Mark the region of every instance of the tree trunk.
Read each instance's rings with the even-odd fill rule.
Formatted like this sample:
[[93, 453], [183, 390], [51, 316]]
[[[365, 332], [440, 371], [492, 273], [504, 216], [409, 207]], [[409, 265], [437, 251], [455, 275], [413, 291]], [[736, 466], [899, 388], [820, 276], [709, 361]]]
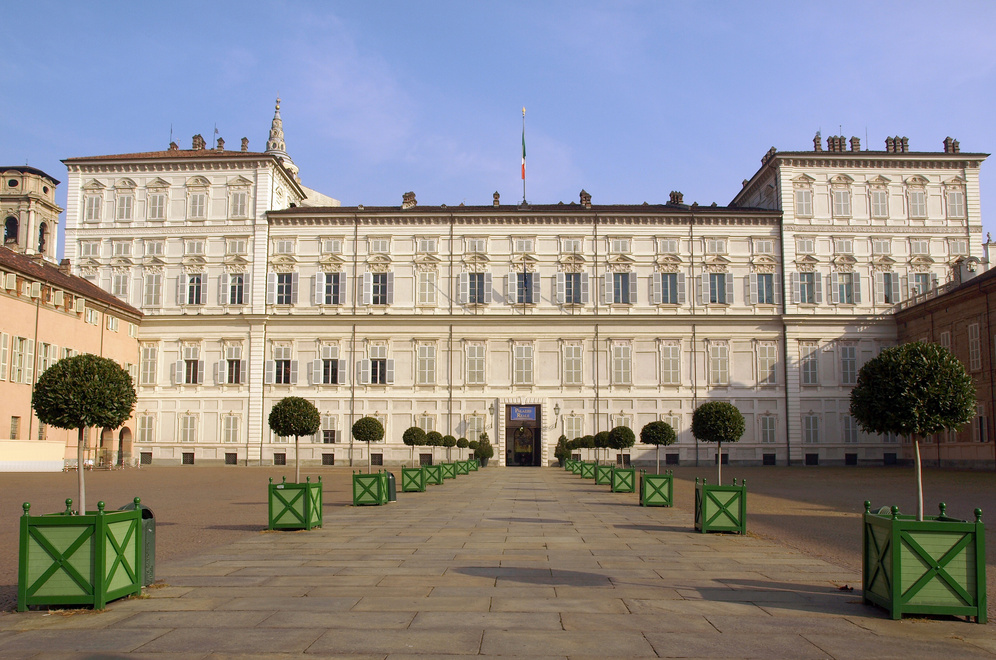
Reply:
[[372, 472], [371, 465], [372, 467], [372, 462], [370, 450], [370, 443], [368, 439], [367, 443], [367, 469], [368, 469], [367, 473], [369, 474]]
[[295, 435], [295, 483], [300, 483], [300, 469], [299, 446], [299, 436]]
[[721, 476], [722, 468], [722, 462], [721, 441], [717, 445], [717, 456], [718, 478], [718, 485], [722, 485], [722, 480]]
[[77, 468], [78, 476], [78, 512], [81, 516], [86, 513], [85, 504], [85, 482], [84, 478], [85, 464], [84, 427], [78, 428], [78, 452], [77, 450], [78, 462]]
[[656, 473], [660, 475], [660, 469], [659, 452], [660, 446], [659, 443], [656, 447]]
[[913, 435], [915, 454], [915, 466], [917, 485], [917, 521], [923, 521], [923, 497], [922, 474], [921, 458], [920, 454], [919, 443], [916, 435]]

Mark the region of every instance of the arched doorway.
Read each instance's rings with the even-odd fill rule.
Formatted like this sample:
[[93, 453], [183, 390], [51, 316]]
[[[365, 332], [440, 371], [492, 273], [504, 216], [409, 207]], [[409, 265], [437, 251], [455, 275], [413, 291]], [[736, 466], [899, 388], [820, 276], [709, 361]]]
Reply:
[[506, 466], [538, 466], [542, 464], [542, 433], [540, 425], [540, 406], [536, 405], [523, 406], [519, 405], [506, 405], [505, 425], [506, 437]]
[[4, 244], [16, 244], [18, 240], [19, 223], [17, 218], [13, 216], [8, 216], [5, 221], [4, 228]]
[[132, 431], [126, 426], [121, 428], [119, 435], [119, 440], [116, 465], [121, 466], [125, 465], [126, 461], [130, 461], [133, 455], [133, 438]]
[[112, 465], [114, 449], [114, 430], [104, 426], [100, 434], [99, 442], [96, 454], [95, 467], [109, 467]]

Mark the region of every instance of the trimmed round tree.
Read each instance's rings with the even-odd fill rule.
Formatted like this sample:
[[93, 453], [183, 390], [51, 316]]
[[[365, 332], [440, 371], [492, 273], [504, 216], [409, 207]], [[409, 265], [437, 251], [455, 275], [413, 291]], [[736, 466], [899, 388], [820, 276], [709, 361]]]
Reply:
[[608, 450], [611, 446], [610, 431], [601, 431], [591, 436], [585, 436], [583, 437], [590, 439], [586, 441], [586, 447], [595, 449], [595, 455], [596, 463], [597, 465], [599, 456], [598, 451], [600, 449], [606, 449], [606, 458], [608, 458]]
[[[457, 447], [462, 450], [468, 448], [469, 444], [469, 440], [464, 437], [460, 437], [462, 438], [457, 439], [456, 444]], [[462, 460], [463, 453], [461, 450], [460, 455]]]
[[479, 440], [469, 440], [468, 445], [469, 449], [474, 453], [474, 459], [478, 458], [477, 453], [479, 445]]
[[300, 483], [299, 437], [303, 435], [312, 435], [318, 432], [321, 426], [321, 419], [319, 411], [313, 403], [306, 399], [299, 397], [290, 396], [282, 399], [275, 404], [271, 410], [268, 420], [269, 427], [276, 435], [284, 437], [294, 436], [295, 442], [295, 482]]
[[[426, 446], [434, 447], [443, 447], [443, 435], [437, 431], [431, 431], [426, 433]], [[432, 450], [433, 463], [434, 461], [434, 450]]]
[[352, 435], [356, 440], [367, 443], [368, 469], [368, 475], [371, 471], [370, 443], [379, 441], [384, 438], [385, 431], [383, 426], [380, 421], [373, 417], [366, 416], [360, 419], [355, 422], [352, 427]]
[[611, 448], [618, 450], [622, 450], [630, 448], [634, 445], [636, 437], [633, 431], [629, 427], [623, 426], [618, 426], [609, 431], [609, 441]]
[[456, 446], [457, 442], [457, 438], [454, 436], [448, 434], [443, 437], [443, 446], [447, 449], [446, 456], [448, 462], [451, 458], [451, 449]]
[[722, 484], [721, 474], [722, 462], [721, 446], [723, 442], [731, 443], [739, 441], [745, 430], [745, 421], [739, 410], [731, 403], [720, 401], [711, 401], [701, 405], [694, 411], [691, 430], [694, 436], [699, 440], [717, 443], [718, 484]]
[[668, 446], [674, 443], [676, 439], [676, 435], [674, 430], [667, 422], [659, 421], [655, 421], [649, 423], [642, 428], [640, 434], [640, 440], [641, 444], [655, 445], [656, 449], [656, 472], [660, 475], [660, 463], [659, 456], [660, 446]]
[[976, 409], [976, 393], [974, 384], [961, 361], [946, 349], [938, 345], [920, 342], [914, 342], [884, 350], [879, 356], [866, 363], [859, 372], [856, 385], [851, 392], [850, 412], [865, 432], [878, 434], [893, 433], [911, 438], [914, 444], [918, 502], [917, 520], [923, 520], [923, 496], [919, 438], [948, 429], [956, 429], [972, 420]]
[[137, 399], [134, 385], [128, 372], [112, 360], [91, 354], [81, 354], [55, 362], [37, 379], [31, 401], [31, 405], [41, 423], [69, 430], [78, 429], [77, 465], [78, 479], [78, 510], [81, 515], [86, 513], [84, 470], [85, 462], [84, 432], [86, 428], [92, 427], [117, 429], [130, 417]]
[[417, 446], [422, 446], [426, 444], [427, 438], [425, 431], [421, 428], [416, 426], [412, 426], [405, 430], [402, 437], [403, 443], [411, 448], [411, 459], [413, 467], [415, 467], [414, 454], [414, 448]]

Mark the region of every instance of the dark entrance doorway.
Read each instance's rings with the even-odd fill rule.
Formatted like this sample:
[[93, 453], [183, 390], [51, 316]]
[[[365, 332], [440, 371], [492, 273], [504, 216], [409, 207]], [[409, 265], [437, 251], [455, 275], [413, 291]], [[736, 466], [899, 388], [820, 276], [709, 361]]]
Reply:
[[540, 406], [536, 405], [525, 406], [515, 405], [506, 405], [506, 466], [540, 466], [542, 458], [541, 449], [542, 437], [540, 423]]

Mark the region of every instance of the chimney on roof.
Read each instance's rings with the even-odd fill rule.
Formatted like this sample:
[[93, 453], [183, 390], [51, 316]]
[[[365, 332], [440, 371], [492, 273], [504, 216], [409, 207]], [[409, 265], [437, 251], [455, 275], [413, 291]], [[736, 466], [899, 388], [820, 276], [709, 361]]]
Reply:
[[417, 205], [416, 196], [412, 190], [403, 194], [403, 200], [401, 208], [404, 209], [408, 209], [413, 208]]
[[886, 152], [892, 153], [896, 151], [895, 146], [895, 138], [891, 137], [887, 137], [885, 143], [886, 141]]
[[850, 140], [850, 148], [852, 152], [858, 152], [861, 150], [860, 145], [860, 138], [852, 136]]
[[204, 150], [206, 147], [206, 143], [204, 139], [201, 134], [195, 134], [192, 139], [192, 150]]
[[169, 144], [169, 151], [178, 151], [179, 149], [178, 145], [175, 141], [171, 141]]
[[241, 140], [241, 151], [244, 152], [248, 152], [248, 149], [249, 141], [247, 137], [243, 137]]
[[583, 188], [580, 193], [580, 202], [586, 209], [590, 209], [592, 205], [591, 200], [591, 195], [586, 191]]
[[683, 204], [683, 194], [679, 191], [671, 191], [669, 196], [669, 200], [668, 205], [674, 206]]
[[223, 152], [224, 148], [225, 142], [223, 138], [219, 137], [218, 139], [217, 137], [217, 144], [216, 149]]
[[499, 207], [500, 203], [500, 197], [499, 192], [495, 191], [493, 195], [493, 206], [495, 207]]
[[906, 153], [909, 151], [908, 144], [908, 137], [902, 137], [901, 140], [901, 153]]
[[58, 267], [59, 271], [67, 275], [71, 275], [71, 263], [69, 258], [63, 258], [60, 262]]
[[944, 153], [960, 153], [960, 148], [958, 140], [956, 140], [950, 137], [946, 137], [944, 141]]
[[817, 131], [815, 135], [813, 140], [814, 144], [814, 151], [818, 152], [822, 152], [822, 143], [821, 132]]
[[762, 164], [767, 164], [774, 156], [777, 152], [776, 147], [772, 146], [761, 159]]

